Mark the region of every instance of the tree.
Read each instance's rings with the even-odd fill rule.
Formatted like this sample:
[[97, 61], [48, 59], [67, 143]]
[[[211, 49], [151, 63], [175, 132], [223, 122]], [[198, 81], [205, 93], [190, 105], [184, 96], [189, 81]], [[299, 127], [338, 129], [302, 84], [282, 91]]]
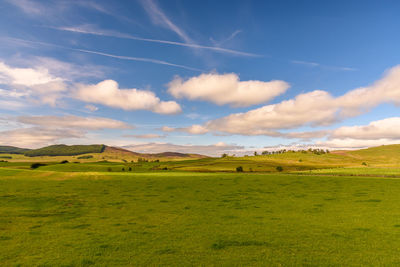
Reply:
[[283, 167], [281, 166], [277, 166], [276, 169], [278, 172], [282, 172], [283, 171]]
[[228, 157], [228, 154], [224, 153], [221, 155], [221, 158], [225, 158]]
[[237, 168], [236, 166], [236, 171], [239, 172], [243, 172], [243, 167], [242, 166], [238, 166]]
[[257, 156], [258, 154], [256, 150], [254, 153], [254, 156]]

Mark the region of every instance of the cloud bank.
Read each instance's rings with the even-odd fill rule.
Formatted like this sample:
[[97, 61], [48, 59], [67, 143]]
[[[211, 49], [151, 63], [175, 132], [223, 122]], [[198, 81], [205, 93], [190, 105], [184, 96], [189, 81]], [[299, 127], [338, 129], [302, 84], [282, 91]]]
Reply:
[[[282, 136], [282, 134], [276, 131], [283, 129], [291, 129], [302, 126], [326, 126], [342, 120], [346, 118], [353, 117], [362, 114], [383, 103], [387, 103], [400, 104], [400, 66], [395, 66], [387, 72], [385, 76], [370, 86], [354, 89], [343, 95], [335, 98], [329, 92], [318, 90], [298, 95], [294, 99], [286, 100], [276, 104], [268, 105], [242, 113], [236, 113], [217, 119], [209, 121], [202, 125], [204, 132], [218, 132], [227, 134], [256, 135]], [[186, 127], [186, 132], [190, 132], [190, 127]]]

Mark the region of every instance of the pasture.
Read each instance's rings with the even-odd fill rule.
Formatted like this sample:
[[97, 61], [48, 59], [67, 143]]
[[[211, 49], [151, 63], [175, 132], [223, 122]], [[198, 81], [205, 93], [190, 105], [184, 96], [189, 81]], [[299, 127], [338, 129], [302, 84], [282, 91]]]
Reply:
[[[0, 261], [3, 266], [114, 266], [141, 265], [208, 266], [248, 266], [339, 265], [348, 266], [371, 265], [400, 265], [398, 241], [400, 237], [400, 179], [387, 177], [337, 176], [312, 174], [278, 173], [213, 173], [162, 171], [107, 171], [108, 167], [119, 169], [122, 165], [101, 163], [94, 166], [107, 166], [99, 168], [84, 168], [85, 164], [63, 164], [44, 166], [31, 171], [28, 164], [18, 163], [4, 163], [0, 169]], [[73, 166], [82, 170], [70, 171]]]

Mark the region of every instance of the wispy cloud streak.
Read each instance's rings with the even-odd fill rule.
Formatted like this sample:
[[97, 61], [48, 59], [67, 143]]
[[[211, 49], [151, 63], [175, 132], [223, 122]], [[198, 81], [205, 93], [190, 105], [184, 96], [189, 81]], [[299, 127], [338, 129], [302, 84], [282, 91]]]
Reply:
[[201, 45], [193, 43], [185, 43], [165, 40], [146, 38], [128, 34], [112, 31], [93, 29], [86, 27], [46, 27], [52, 29], [77, 33], [111, 37], [117, 38], [134, 40], [148, 42], [165, 44], [170, 45], [186, 47], [198, 49], [202, 49], [209, 50], [222, 53], [230, 54], [239, 56], [254, 57], [261, 57], [261, 55], [224, 48], [221, 47]]
[[358, 69], [349, 67], [334, 66], [324, 65], [316, 62], [312, 62], [297, 60], [291, 60], [290, 63], [294, 64], [307, 66], [312, 67], [318, 67], [332, 70], [349, 71], [355, 71]]
[[82, 49], [67, 47], [50, 43], [43, 42], [37, 41], [33, 41], [16, 38], [4, 38], [13, 41], [32, 44], [36, 45], [40, 45], [49, 46], [57, 48], [69, 50], [78, 52], [98, 55], [108, 57], [124, 60], [137, 61], [142, 62], [146, 62], [155, 64], [164, 65], [180, 68], [195, 71], [203, 72], [204, 70], [183, 65], [173, 63], [161, 60], [155, 59], [138, 57], [124, 56], [117, 55], [90, 50]]
[[187, 43], [194, 43], [194, 41], [179, 27], [171, 21], [156, 3], [155, 1], [151, 0], [141, 0], [140, 2], [154, 23], [162, 26], [171, 30], [176, 33], [179, 37]]

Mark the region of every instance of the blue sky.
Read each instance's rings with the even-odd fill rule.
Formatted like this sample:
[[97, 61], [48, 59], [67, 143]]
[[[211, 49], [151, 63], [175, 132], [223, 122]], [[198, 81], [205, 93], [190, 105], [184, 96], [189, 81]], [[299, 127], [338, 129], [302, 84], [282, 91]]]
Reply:
[[132, 1], [61, 1], [0, 0], [0, 144], [27, 147], [38, 147], [56, 143], [79, 144], [102, 143], [126, 147], [135, 151], [155, 152], [169, 150], [216, 155], [225, 152], [233, 154], [245, 154], [249, 151], [270, 149], [274, 147], [312, 145], [333, 149], [366, 147], [400, 142], [400, 122], [398, 106], [400, 102], [399, 36], [398, 32], [400, 5], [397, 1], [171, 1], [142, 0]]

